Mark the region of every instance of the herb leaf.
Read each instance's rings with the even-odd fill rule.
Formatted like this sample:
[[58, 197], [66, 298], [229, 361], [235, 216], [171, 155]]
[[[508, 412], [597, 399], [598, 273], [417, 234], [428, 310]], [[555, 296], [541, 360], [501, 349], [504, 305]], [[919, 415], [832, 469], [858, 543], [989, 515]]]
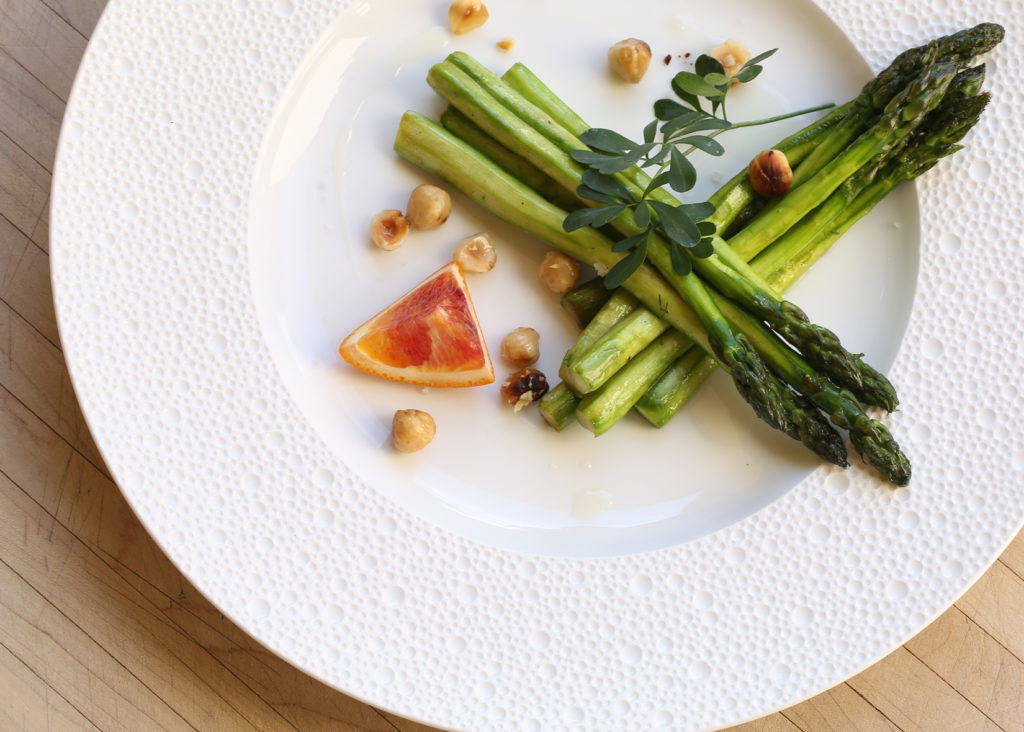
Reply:
[[686, 71], [677, 73], [672, 83], [674, 89], [678, 87], [687, 94], [696, 95], [710, 99], [717, 98], [722, 96], [722, 91], [707, 82], [699, 75]]
[[625, 204], [613, 204], [611, 205], [580, 209], [570, 212], [563, 222], [563, 230], [570, 232], [588, 226], [599, 227], [609, 223], [627, 208]]
[[711, 137], [705, 136], [695, 135], [682, 138], [678, 144], [688, 144], [712, 156], [720, 156], [724, 154], [725, 150], [723, 146]]
[[692, 265], [689, 258], [681, 246], [674, 244], [670, 244], [670, 256], [673, 269], [679, 276], [687, 276], [692, 270]]
[[719, 60], [707, 54], [700, 54], [695, 62], [695, 73], [704, 78], [709, 74], [717, 73], [722, 75], [726, 74], [724, 68]]
[[611, 268], [604, 278], [604, 282], [607, 289], [615, 289], [624, 283], [642, 264], [646, 258], [647, 250], [647, 243], [645, 238], [638, 246], [633, 249], [630, 253]]
[[612, 251], [619, 252], [628, 251], [643, 241], [647, 239], [649, 232], [646, 230], [642, 232], [618, 241], [612, 246]]
[[701, 234], [696, 224], [681, 207], [669, 205], [660, 201], [648, 201], [649, 204], [658, 216], [662, 229], [670, 240], [685, 247], [691, 247], [700, 240]]
[[669, 184], [674, 191], [681, 192], [685, 192], [690, 190], [694, 187], [697, 177], [697, 173], [695, 168], [679, 149], [673, 146], [671, 149], [671, 166], [668, 171], [669, 177]]
[[[585, 167], [577, 193], [581, 198], [600, 204], [567, 214], [562, 226], [569, 232], [585, 226], [629, 225], [628, 236], [613, 244], [613, 251], [628, 253], [605, 274], [605, 285], [613, 289], [628, 279], [645, 261], [652, 231], [666, 238], [674, 272], [684, 276], [691, 271], [691, 257], [705, 258], [713, 254], [716, 225], [709, 220], [716, 208], [709, 202], [681, 203], [661, 193], [666, 185], [680, 194], [694, 189], [698, 172], [688, 156], [696, 152], [719, 157], [726, 149], [714, 138], [731, 128], [764, 124], [826, 108], [818, 107], [769, 118], [732, 124], [726, 117], [725, 102], [735, 79], [750, 81], [762, 72], [761, 62], [776, 52], [775, 48], [749, 59], [734, 77], [727, 76], [721, 63], [707, 54], [697, 57], [693, 72], [677, 72], [670, 82], [677, 99], [663, 98], [654, 102], [654, 118], [644, 126], [640, 144], [610, 129], [592, 128], [579, 137], [589, 148], [571, 151], [571, 158]], [[622, 172], [633, 167], [654, 169], [648, 182]], [[622, 217], [627, 210], [632, 217]]]
[[592, 189], [613, 197], [622, 201], [632, 201], [633, 197], [628, 188], [614, 176], [602, 173], [598, 170], [592, 169], [585, 171], [582, 175], [582, 181], [584, 185]]
[[622, 135], [612, 130], [601, 128], [592, 128], [580, 134], [580, 140], [590, 147], [604, 152], [625, 154], [637, 147], [635, 143]]

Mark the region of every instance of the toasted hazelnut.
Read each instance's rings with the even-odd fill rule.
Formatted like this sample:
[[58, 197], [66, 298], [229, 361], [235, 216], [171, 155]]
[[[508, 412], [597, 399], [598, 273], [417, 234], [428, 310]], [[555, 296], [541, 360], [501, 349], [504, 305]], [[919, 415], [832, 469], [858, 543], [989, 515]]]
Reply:
[[763, 150], [749, 163], [748, 170], [751, 184], [755, 191], [761, 195], [768, 197], [778, 197], [784, 195], [789, 189], [792, 183], [793, 177], [792, 171], [785, 153], [777, 149]]
[[392, 433], [392, 441], [395, 448], [401, 452], [408, 453], [420, 450], [432, 441], [436, 432], [436, 427], [433, 418], [426, 412], [415, 409], [396, 410], [393, 418]]
[[539, 278], [555, 293], [564, 294], [573, 288], [579, 279], [581, 270], [578, 263], [563, 253], [556, 251], [549, 251], [543, 258], [538, 269]]
[[651, 59], [651, 50], [648, 44], [643, 41], [633, 38], [629, 38], [613, 44], [608, 52], [608, 59], [611, 69], [623, 79], [632, 83], [638, 83], [645, 74]]
[[[730, 39], [714, 48], [710, 51], [709, 55], [719, 61], [722, 65], [727, 76], [735, 76], [746, 62], [750, 60], [751, 54], [744, 44], [734, 39]], [[734, 78], [733, 83], [739, 83]]]
[[509, 51], [515, 46], [516, 40], [513, 38], [508, 36], [497, 42], [498, 47], [505, 51]]
[[372, 218], [370, 228], [371, 239], [376, 246], [387, 251], [393, 250], [400, 246], [408, 233], [409, 229], [409, 223], [399, 210], [389, 209], [380, 212]]
[[535, 329], [526, 327], [519, 327], [509, 333], [503, 340], [501, 346], [501, 352], [504, 359], [513, 366], [521, 368], [528, 366], [536, 362], [540, 356], [539, 345], [539, 334]]
[[501, 394], [506, 404], [512, 407], [515, 412], [540, 399], [549, 389], [545, 374], [534, 368], [524, 368], [509, 375], [501, 385]]
[[443, 189], [430, 184], [421, 184], [412, 191], [407, 206], [405, 217], [412, 228], [418, 230], [428, 230], [437, 228], [447, 220], [451, 211], [451, 199], [448, 193]]
[[449, 20], [452, 31], [456, 34], [463, 34], [471, 31], [481, 26], [488, 20], [489, 14], [485, 5], [478, 0], [455, 0], [449, 8]]
[[467, 272], [480, 273], [490, 271], [496, 264], [496, 253], [490, 238], [486, 233], [480, 232], [464, 239], [456, 246], [453, 257], [463, 270]]

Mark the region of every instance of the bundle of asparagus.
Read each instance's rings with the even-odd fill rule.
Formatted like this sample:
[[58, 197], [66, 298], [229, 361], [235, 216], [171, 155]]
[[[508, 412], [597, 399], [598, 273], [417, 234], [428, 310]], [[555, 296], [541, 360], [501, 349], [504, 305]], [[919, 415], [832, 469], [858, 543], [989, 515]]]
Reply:
[[[984, 67], [967, 68], [973, 57], [992, 48], [1003, 37], [1000, 26], [984, 24], [903, 53], [853, 100], [776, 146], [796, 165], [792, 190], [767, 207], [752, 190], [744, 170], [710, 199], [700, 223], [709, 247], [689, 251], [685, 269], [671, 243], [669, 210], [652, 223], [627, 214], [588, 219], [597, 226], [565, 226], [569, 208], [596, 204], [584, 196], [595, 184], [639, 199], [651, 192], [651, 178], [634, 166], [600, 179], [577, 162], [589, 126], [526, 69], [517, 63], [502, 80], [460, 52], [431, 68], [427, 81], [451, 106], [440, 126], [411, 111], [403, 116], [394, 146], [399, 155], [443, 179], [492, 212], [601, 272], [609, 272], [627, 256], [621, 253], [623, 239], [635, 241], [644, 228], [646, 263], [628, 269], [631, 273], [599, 308], [563, 361], [562, 384], [543, 400], [542, 410], [551, 423], [562, 427], [574, 414], [595, 433], [602, 433], [635, 404], [654, 424], [663, 424], [718, 365], [727, 369], [741, 394], [763, 420], [796, 438], [832, 463], [847, 465], [846, 447], [835, 426], [848, 431], [854, 448], [895, 485], [908, 483], [911, 465], [886, 428], [865, 413], [862, 403], [894, 409], [897, 396], [884, 376], [844, 349], [832, 333], [810, 323], [799, 309], [776, 294], [799, 276], [850, 226], [901, 181], [915, 177], [952, 152], [986, 105], [987, 96], [979, 93]], [[605, 296], [591, 284], [567, 297], [565, 303], [593, 313]], [[650, 199], [666, 206], [681, 204], [669, 194], [656, 191]]]

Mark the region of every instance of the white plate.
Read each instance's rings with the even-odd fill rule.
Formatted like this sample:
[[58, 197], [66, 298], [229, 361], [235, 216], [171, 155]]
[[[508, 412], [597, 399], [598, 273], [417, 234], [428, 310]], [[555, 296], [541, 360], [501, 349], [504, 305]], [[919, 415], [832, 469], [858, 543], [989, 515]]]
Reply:
[[[456, 728], [711, 727], [758, 716], [831, 686], [886, 653], [947, 607], [1007, 544], [1023, 518], [1020, 394], [999, 354], [1021, 340], [1018, 200], [1019, 152], [1009, 145], [1020, 99], [1001, 60], [1017, 58], [1014, 27], [995, 57], [994, 104], [966, 150], [920, 184], [920, 228], [913, 188], [903, 189], [847, 237], [792, 297], [891, 372], [905, 404], [891, 424], [915, 461], [912, 488], [893, 491], [857, 465], [845, 472], [822, 467], [754, 421], [721, 380], [660, 433], [632, 420], [597, 441], [579, 429], [556, 436], [533, 416], [513, 416], [497, 403], [496, 387], [439, 393], [374, 381], [338, 362], [336, 344], [350, 329], [447, 260], [455, 240], [481, 227], [499, 235], [499, 268], [469, 282], [492, 347], [516, 324], [542, 330], [545, 370], [552, 373], [573, 332], [531, 274], [541, 249], [458, 198], [452, 222], [387, 254], [366, 246], [366, 220], [378, 208], [400, 207], [419, 174], [388, 151], [402, 109], [438, 110], [422, 78], [428, 65], [458, 47], [498, 69], [522, 59], [594, 123], [635, 131], [684, 59], [659, 62], [664, 53], [698, 52], [730, 35], [757, 49], [780, 46], [761, 80], [736, 96], [735, 118], [852, 96], [869, 73], [855, 48], [877, 69], [898, 49], [985, 18], [1015, 24], [994, 1], [971, 9], [907, 1], [882, 18], [858, 4], [822, 3], [853, 43], [809, 2], [771, 8], [733, 0], [690, 10], [655, 0], [640, 8], [582, 2], [492, 2], [489, 24], [458, 40], [445, 32], [446, 7], [416, 3], [351, 3], [343, 14], [329, 2], [159, 4], [113, 0], [94, 36], [72, 95], [60, 146], [52, 215], [54, 289], [66, 353], [84, 411], [117, 481], [149, 530], [196, 585], [256, 638], [317, 678], [401, 714]], [[425, 407], [439, 420], [439, 436], [426, 452], [400, 458], [382, 447], [393, 409]], [[616, 86], [603, 74], [603, 49], [625, 34], [644, 37], [657, 58], [639, 87]], [[733, 137], [723, 173], [787, 131], [779, 127]], [[492, 47], [507, 34], [518, 39], [512, 54]]]

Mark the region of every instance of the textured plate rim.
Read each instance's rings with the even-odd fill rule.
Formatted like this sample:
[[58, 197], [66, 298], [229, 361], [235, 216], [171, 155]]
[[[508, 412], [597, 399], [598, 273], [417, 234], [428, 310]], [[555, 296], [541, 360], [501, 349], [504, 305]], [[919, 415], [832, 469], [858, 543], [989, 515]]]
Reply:
[[[144, 423], [118, 422], [117, 398], [111, 399], [110, 389], [132, 387], [110, 377], [110, 368], [100, 364], [130, 355], [110, 349], [109, 341], [96, 345], [97, 335], [109, 335], [96, 324], [105, 319], [99, 317], [124, 305], [94, 288], [110, 283], [113, 276], [139, 277], [131, 268], [126, 273], [106, 268], [104, 263], [88, 266], [83, 263], [83, 251], [100, 252], [117, 245], [117, 239], [91, 241], [81, 235], [83, 211], [77, 199], [83, 197], [115, 203], [106, 191], [80, 188], [80, 167], [82, 157], [90, 158], [86, 144], [90, 136], [81, 126], [90, 113], [97, 114], [97, 107], [79, 99], [91, 93], [90, 85], [95, 85], [97, 69], [105, 64], [115, 69], [123, 57], [110, 57], [105, 45], [118, 42], [116, 26], [146, 15], [130, 0], [114, 0], [105, 10], [78, 76], [68, 106], [59, 146], [51, 200], [53, 286], [62, 339], [77, 395], [106, 460], [131, 505], [156, 542], [202, 592], [251, 635], [308, 673], [370, 703], [392, 709], [401, 714], [459, 726], [479, 726], [480, 721], [499, 722], [519, 718], [514, 713], [496, 718], [494, 712], [516, 712], [515, 702], [506, 711], [492, 703], [497, 698], [516, 701], [516, 685], [482, 673], [473, 710], [441, 694], [442, 707], [421, 705], [433, 696], [410, 690], [401, 681], [403, 671], [395, 664], [377, 665], [377, 679], [356, 683], [337, 676], [337, 661], [359, 658], [363, 652], [381, 653], [383, 648], [354, 647], [336, 641], [337, 658], [321, 653], [293, 636], [297, 619], [282, 619], [263, 595], [267, 592], [224, 593], [233, 586], [225, 578], [209, 576], [209, 557], [226, 547], [236, 553], [249, 547], [259, 555], [261, 547], [236, 542], [218, 533], [218, 527], [204, 526], [188, 537], [200, 546], [186, 551], [175, 529], [160, 522], [167, 506], [154, 497], [150, 479], [137, 469], [141, 458], [147, 467], [155, 467], [149, 447], [125, 451], [125, 446], [114, 441], [118, 430], [129, 430]], [[957, 481], [955, 471], [909, 493], [895, 493], [856, 514], [861, 521], [871, 522], [874, 530], [929, 532], [928, 544], [951, 536], [965, 540], [959, 551], [943, 551], [938, 555], [943, 560], [935, 573], [935, 567], [920, 567], [916, 578], [889, 579], [882, 566], [848, 568], [847, 576], [858, 582], [865, 596], [854, 602], [860, 618], [864, 609], [884, 622], [896, 619], [905, 609], [906, 597], [915, 596], [912, 590], [922, 591], [916, 596], [928, 612], [920, 612], [908, 622], [893, 622], [888, 633], [865, 639], [855, 633], [840, 634], [831, 640], [851, 644], [859, 640], [873, 647], [867, 654], [859, 647], [855, 662], [832, 668], [831, 676], [823, 664], [814, 682], [806, 678], [805, 670], [786, 666], [784, 659], [765, 667], [775, 679], [750, 690], [743, 705], [715, 718], [716, 710], [697, 710], [698, 714], [679, 719], [679, 710], [658, 707], [656, 693], [653, 699], [642, 695], [630, 695], [639, 707], [628, 711], [631, 717], [643, 709], [652, 722], [703, 726], [730, 723], [790, 704], [842, 680], [856, 671], [869, 665], [904, 641], [936, 617], [987, 569], [1019, 530], [1024, 513], [1013, 482], [1018, 479], [1022, 465], [1020, 444], [1011, 438], [1011, 426], [998, 421], [998, 415], [975, 415], [992, 438], [985, 443], [985, 455], [1011, 456], [1013, 465], [1008, 477], [985, 474], [994, 480], [985, 484], [966, 486], [962, 480], [955, 486], [943, 486], [946, 481]], [[781, 518], [800, 520], [802, 544], [818, 546], [822, 555], [852, 528], [842, 522], [828, 524], [823, 517], [836, 518], [835, 513], [823, 513], [822, 503], [844, 503], [845, 510], [873, 493], [868, 483], [855, 477], [846, 483], [827, 470], [820, 470], [779, 502], [780, 505], [710, 538], [699, 541], [692, 548], [676, 548], [631, 558], [614, 558], [606, 562], [496, 555], [496, 551], [451, 539], [450, 557], [430, 557], [430, 567], [451, 569], [454, 582], [436, 590], [442, 598], [449, 593], [458, 605], [473, 609], [479, 601], [502, 595], [472, 568], [483, 556], [484, 565], [498, 570], [513, 570], [519, 581], [511, 584], [534, 592], [540, 585], [535, 578], [554, 573], [569, 580], [570, 587], [601, 591], [611, 589], [612, 597], [626, 597], [647, 606], [646, 618], [658, 618], [672, 592], [679, 593], [675, 584], [686, 578], [665, 570], [666, 559], [693, 559], [694, 554], [711, 552], [748, 572], [765, 568], [749, 555], [749, 547], [757, 546], [763, 554], [778, 554], [790, 548], [771, 521]], [[419, 548], [426, 539], [437, 539], [436, 532], [416, 524], [416, 520], [391, 506], [383, 514], [371, 496], [358, 495], [358, 481], [325, 468], [331, 461], [325, 458], [302, 463], [306, 467], [319, 466], [306, 472], [306, 480], [338, 487], [343, 495], [339, 500], [350, 500], [356, 513], [381, 517], [357, 543], [360, 549], [378, 546], [380, 537], [404, 536], [407, 549]], [[957, 27], [948, 10], [931, 20], [935, 29], [912, 26], [913, 9], [924, 9], [924, 4], [913, 0], [903, 3], [899, 29], [867, 43], [872, 28], [865, 18], [872, 8], [849, 8], [840, 2], [823, 2], [821, 5], [868, 55], [875, 68], [894, 46], [900, 47]], [[744, 627], [736, 625], [722, 599], [700, 590], [689, 595], [671, 597], [673, 620], [683, 617], [717, 635], [724, 628]], [[918, 392], [918, 384], [912, 382], [921, 375], [913, 367], [912, 357], [930, 353], [936, 343], [943, 344], [935, 335], [929, 338], [919, 333], [923, 327], [936, 325], [934, 315], [924, 319], [916, 303], [907, 340], [893, 369], [898, 383], [910, 379], [909, 391]], [[509, 673], [521, 677], [532, 664], [545, 668], [545, 659], [556, 661], [567, 657], [549, 630], [556, 626], [535, 625], [502, 639], [529, 640], [535, 652], [528, 653], [530, 663], [520, 666], [509, 662], [497, 677]], [[660, 647], [656, 636], [613, 633], [607, 646], [619, 652], [620, 660], [628, 666], [633, 657], [654, 663], [662, 661], [662, 656], [687, 655], [689, 648]], [[709, 669], [707, 678], [698, 678], [704, 675], [706, 661], [691, 663], [688, 674], [670, 679], [674, 694], [686, 688], [700, 689], [713, 698], [727, 699], [729, 694], [708, 692], [730, 687], [728, 662]], [[967, 294], [992, 299], [991, 287], [1002, 292], [992, 310], [983, 314], [985, 318], [996, 318], [1003, 309], [1020, 300], [1016, 282], [1004, 282], [985, 269], [991, 264], [980, 257], [977, 271], [983, 276], [976, 291], [967, 288]], [[298, 18], [314, 24], [334, 14], [323, 6], [327, 4], [306, 3], [301, 9], [288, 2], [280, 3], [270, 13], [248, 9], [244, 2], [234, 4], [236, 11], [272, 21]], [[1019, 162], [1019, 154], [1008, 151], [999, 160], [992, 149], [966, 151], [956, 170], [976, 180], [979, 169], [994, 173], [1012, 171], [1012, 162]], [[429, 597], [413, 598], [412, 584], [402, 587], [369, 579], [368, 591], [381, 591], [373, 606], [380, 612], [384, 604], [378, 597], [397, 599], [393, 590], [399, 590], [402, 596], [393, 609], [398, 618], [412, 607], [421, 611], [431, 606]], [[181, 407], [182, 401], [161, 402], [159, 399], [138, 406], [163, 408], [156, 413], [163, 422], [162, 428], [172, 433], [172, 438], [183, 441], [186, 436], [175, 433], [176, 429], [188, 430], [190, 413]], [[109, 228], [119, 233], [128, 222], [138, 221], [138, 204], [117, 201], [118, 209], [98, 211], [93, 221], [93, 232]], [[578, 706], [544, 710], [545, 716], [537, 722], [586, 723], [607, 719], [605, 705], [595, 704], [592, 712]], [[827, 599], [797, 589], [798, 600], [805, 601], [786, 616], [790, 625], [796, 623], [800, 628], [808, 610], [812, 620], [829, 608]], [[917, 295], [926, 301], [949, 281], [949, 275], [922, 257], [922, 284]], [[237, 472], [238, 467], [245, 468], [248, 455], [228, 456], [228, 463], [220, 469], [222, 476], [237, 478], [243, 488], [259, 488], [245, 485], [252, 472]], [[895, 429], [908, 432], [923, 427], [930, 432], [933, 423], [922, 420], [921, 415], [901, 413], [894, 418]], [[925, 225], [940, 193], [931, 178], [921, 187]], [[1017, 101], [1003, 84], [995, 83], [1005, 93], [1007, 111], [991, 127], [994, 138], [1006, 118], [1014, 116], [1010, 105]], [[367, 566], [356, 559], [352, 564], [340, 564], [338, 568], [387, 573], [392, 566]], [[970, 343], [957, 348], [956, 341], [948, 354], [979, 361]], [[594, 593], [569, 590], [559, 601], [561, 607], [573, 607], [574, 601]], [[769, 613], [765, 624], [776, 631], [787, 626], [783, 616]], [[322, 608], [340, 607], [345, 591], [324, 598]], [[276, 403], [248, 405], [256, 417], [275, 410]], [[978, 504], [978, 488], [997, 488], [995, 498]], [[221, 340], [202, 332], [203, 342], [211, 350], [220, 352]], [[562, 691], [578, 690], [578, 680], [546, 684]], [[882, 592], [863, 587], [869, 579], [889, 579]], [[934, 222], [930, 233], [934, 257], [942, 254]], [[938, 517], [960, 506], [970, 509], [965, 517], [953, 511], [954, 519]], [[222, 249], [216, 252], [227, 270], [235, 261]], [[199, 493], [197, 505], [216, 505], [215, 497]], [[463, 644], [479, 639], [471, 624], [462, 638]], [[1013, 241], [1015, 230], [1008, 225], [995, 229]], [[273, 99], [263, 100], [259, 113], [269, 115]], [[955, 335], [955, 324], [942, 323], [941, 333]], [[198, 518], [177, 504], [175, 516]], [[538, 617], [551, 621], [557, 610], [549, 607]], [[1008, 41], [997, 56], [1000, 60], [1011, 57]], [[973, 203], [969, 187], [958, 194], [964, 202]], [[517, 621], [528, 616], [527, 608], [515, 606]], [[302, 42], [302, 35], [286, 29], [284, 37]], [[299, 609], [300, 599], [284, 602], [285, 609]], [[179, 171], [180, 180], [191, 178], [192, 170]], [[571, 610], [585, 625], [594, 621]], [[984, 3], [984, 10], [995, 10], [995, 3]], [[130, 77], [137, 71], [137, 66], [123, 71]], [[252, 89], [253, 94], [262, 98], [263, 88]], [[927, 246], [928, 230], [922, 232], [923, 246]], [[1020, 328], [1010, 335], [1019, 343]], [[753, 607], [759, 598], [752, 595], [748, 605]], [[488, 605], [483, 611], [493, 615], [496, 611]], [[770, 645], [758, 650], [781, 650]], [[1003, 395], [1019, 401], [1019, 394]], [[286, 15], [275, 15], [275, 11], [288, 10]], [[258, 143], [249, 146], [250, 152], [258, 149]], [[982, 461], [992, 471], [996, 466]], [[934, 374], [922, 375], [925, 382]], [[937, 488], [945, 489], [940, 499]], [[122, 326], [124, 318], [113, 320]], [[824, 583], [833, 591], [839, 587]], [[821, 500], [815, 496], [825, 490]], [[499, 618], [508, 610], [502, 607]], [[333, 504], [322, 509], [330, 512]], [[344, 499], [344, 494], [357, 493]]]

